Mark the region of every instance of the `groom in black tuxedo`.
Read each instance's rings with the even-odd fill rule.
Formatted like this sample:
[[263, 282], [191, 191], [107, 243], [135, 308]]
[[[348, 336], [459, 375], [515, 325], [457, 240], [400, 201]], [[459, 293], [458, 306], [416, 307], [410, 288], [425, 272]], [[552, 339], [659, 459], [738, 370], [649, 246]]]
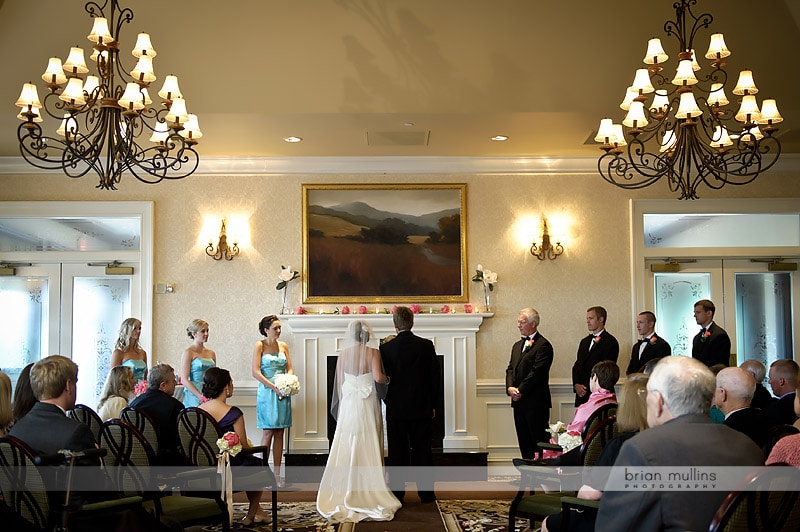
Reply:
[[[388, 452], [388, 460], [390, 467], [390, 485], [395, 496], [403, 503], [406, 481], [416, 481], [420, 499], [423, 503], [435, 501], [431, 443], [436, 399], [439, 395], [440, 381], [435, 349], [432, 341], [414, 335], [411, 331], [414, 321], [414, 315], [408, 307], [398, 307], [393, 314], [393, 321], [397, 333], [396, 337], [380, 346], [381, 359], [386, 373], [390, 380], [387, 393], [385, 398]], [[414, 467], [413, 473], [409, 466]]]
[[701, 329], [693, 339], [692, 357], [697, 359], [710, 367], [719, 364], [730, 366], [731, 341], [726, 331], [713, 321], [715, 306], [711, 300], [703, 299], [694, 304], [694, 316]]
[[591, 334], [583, 338], [579, 344], [575, 362], [572, 368], [572, 380], [575, 393], [575, 407], [579, 406], [588, 401], [590, 395], [589, 382], [591, 371], [595, 364], [603, 360], [617, 361], [619, 353], [619, 345], [617, 339], [605, 329], [607, 310], [601, 306], [593, 306], [588, 309], [586, 315], [587, 328]]
[[633, 346], [631, 354], [631, 359], [626, 372], [628, 374], [639, 372], [644, 372], [645, 365], [652, 360], [656, 360], [671, 355], [671, 347], [664, 339], [655, 334], [654, 330], [656, 321], [655, 314], [649, 311], [643, 311], [637, 316], [636, 323], [636, 328], [640, 338]]

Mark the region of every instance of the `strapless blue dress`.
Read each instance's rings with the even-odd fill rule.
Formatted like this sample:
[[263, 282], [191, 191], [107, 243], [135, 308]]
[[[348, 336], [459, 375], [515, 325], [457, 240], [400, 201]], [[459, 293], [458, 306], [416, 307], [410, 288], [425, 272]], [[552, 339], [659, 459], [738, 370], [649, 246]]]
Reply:
[[[216, 366], [214, 360], [210, 358], [194, 358], [191, 362], [189, 379], [192, 383], [197, 388], [198, 392], [202, 393], [203, 375], [208, 368]], [[184, 388], [183, 401], [184, 407], [195, 407], [200, 405], [200, 399], [187, 389]]]
[[[280, 400], [277, 393], [260, 382], [257, 393], [257, 428], [262, 429], [275, 429], [292, 427], [291, 399], [288, 395]], [[282, 353], [274, 354], [263, 353], [261, 359], [260, 372], [273, 383], [275, 375], [286, 372], [287, 364], [286, 356]]]
[[145, 375], [147, 368], [146, 362], [140, 360], [130, 359], [125, 361], [120, 365], [128, 367], [132, 369], [135, 381], [137, 382], [145, 380]]

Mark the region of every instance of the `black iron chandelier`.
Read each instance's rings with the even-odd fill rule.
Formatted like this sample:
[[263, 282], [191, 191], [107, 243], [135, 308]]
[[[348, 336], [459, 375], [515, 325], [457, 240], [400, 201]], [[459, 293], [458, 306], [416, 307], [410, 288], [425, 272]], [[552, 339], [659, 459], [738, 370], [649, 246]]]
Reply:
[[729, 101], [725, 94], [725, 86], [728, 79], [725, 58], [731, 55], [721, 33], [713, 34], [705, 58], [710, 60], [711, 71], [704, 75], [695, 57], [694, 41], [699, 29], [707, 29], [714, 19], [709, 13], [695, 16], [692, 10], [698, 0], [677, 0], [674, 4], [677, 18], [664, 24], [666, 35], [677, 38], [679, 45], [677, 72], [671, 80], [663, 74], [664, 64], [668, 59], [659, 39], [650, 39], [644, 61], [646, 68], [639, 69], [620, 107], [627, 112], [622, 124], [614, 124], [610, 118], [602, 119], [596, 139], [604, 152], [598, 162], [598, 170], [606, 181], [624, 189], [645, 188], [666, 177], [671, 191], [680, 193], [679, 199], [698, 199], [697, 186], [704, 184], [713, 189], [721, 189], [725, 184], [740, 185], [752, 182], [762, 172], [774, 165], [781, 153], [781, 144], [774, 134], [778, 129], [775, 125], [783, 120], [773, 98], [764, 99], [760, 109], [756, 100], [757, 89], [750, 70], [742, 71], [731, 93], [739, 98], [739, 111], [728, 107]]
[[[167, 75], [158, 96], [164, 99], [159, 107], [153, 105], [148, 88], [155, 79], [152, 62], [156, 54], [148, 34], [140, 32], [132, 53], [137, 62], [130, 71], [125, 68], [119, 52], [121, 27], [134, 19], [131, 8], [120, 8], [117, 0], [107, 0], [101, 4], [86, 2], [84, 9], [95, 20], [88, 38], [92, 43], [91, 59], [97, 75], [90, 75], [82, 48], [73, 47], [63, 65], [60, 58], [51, 57], [43, 77], [49, 92], [40, 103], [36, 85], [26, 82], [16, 105], [22, 108], [18, 116], [23, 122], [17, 129], [21, 155], [28, 163], [45, 170], [61, 169], [68, 177], [78, 178], [94, 171], [100, 178], [97, 188], [114, 190], [126, 171], [142, 182], [153, 184], [166, 179], [181, 179], [193, 173], [200, 162], [195, 146], [202, 135], [195, 115], [189, 114], [175, 75]], [[51, 124], [55, 136], [45, 135], [41, 125], [46, 118]]]

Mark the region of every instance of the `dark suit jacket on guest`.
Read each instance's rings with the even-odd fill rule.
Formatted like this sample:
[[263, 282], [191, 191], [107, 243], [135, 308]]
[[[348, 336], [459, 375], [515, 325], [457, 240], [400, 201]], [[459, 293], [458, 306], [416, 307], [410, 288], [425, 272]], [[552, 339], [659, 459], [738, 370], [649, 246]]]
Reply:
[[702, 331], [697, 333], [693, 339], [692, 357], [697, 359], [710, 367], [717, 364], [730, 365], [731, 343], [730, 339], [726, 331], [713, 322], [709, 326], [710, 337], [704, 338], [702, 335]]
[[[671, 355], [671, 347], [664, 339], [654, 334], [649, 340], [644, 339], [637, 342], [633, 345], [630, 362], [627, 369], [626, 374], [629, 374], [642, 371], [644, 367], [649, 361], [669, 356]], [[646, 342], [646, 345], [640, 356], [640, 347], [643, 342]]]
[[755, 389], [754, 396], [751, 402], [751, 407], [755, 408], [759, 408], [765, 411], [776, 399], [772, 395], [765, 387], [762, 383], [757, 383]]
[[791, 425], [797, 420], [794, 410], [794, 403], [796, 392], [789, 392], [773, 402], [765, 411], [766, 416], [770, 425], [773, 426], [786, 424]]
[[152, 418], [158, 432], [159, 458], [162, 465], [175, 465], [180, 462], [181, 448], [177, 425], [178, 416], [185, 406], [180, 401], [158, 389], [148, 389], [146, 392], [132, 400], [130, 406], [138, 408], [146, 412]]
[[[646, 429], [624, 443], [615, 464], [615, 468], [626, 467], [634, 471], [642, 467], [660, 467], [679, 466], [688, 468], [705, 466], [712, 468], [731, 466], [754, 468], [763, 466], [763, 453], [750, 438], [722, 424], [713, 424], [707, 414], [679, 416], [659, 426]], [[660, 491], [656, 489], [622, 491], [605, 490], [603, 494], [596, 522], [597, 532], [707, 530], [715, 512], [729, 491], [695, 490]]]
[[590, 394], [589, 387], [589, 381], [592, 367], [598, 362], [605, 360], [617, 361], [619, 353], [619, 345], [617, 339], [605, 329], [600, 335], [600, 340], [593, 345], [590, 350], [590, 345], [593, 341], [593, 335], [589, 335], [581, 340], [578, 348], [576, 360], [572, 368], [572, 378], [573, 388], [575, 384], [583, 384], [587, 390], [586, 395], [579, 397], [576, 393], [575, 402], [575, 406], [585, 403], [588, 399]]
[[430, 419], [434, 410], [441, 386], [435, 348], [430, 340], [415, 335], [410, 331], [403, 331], [398, 333], [394, 339], [381, 345], [380, 352], [385, 372], [391, 378], [385, 400], [387, 421], [396, 419], [401, 420]]
[[11, 428], [9, 434], [18, 438], [23, 441], [39, 454], [53, 454], [62, 449], [77, 451], [96, 448], [96, 444], [94, 436], [88, 426], [70, 418], [57, 406], [49, 403], [37, 402], [28, 413]]
[[553, 360], [554, 355], [553, 348], [549, 341], [537, 332], [533, 343], [530, 348], [523, 352], [524, 340], [520, 340], [513, 345], [509, 365], [506, 371], [506, 388], [515, 387], [519, 389], [521, 396], [520, 401], [512, 401], [511, 406], [515, 408], [537, 408], [548, 409], [552, 406], [549, 384], [549, 373]]
[[749, 407], [730, 413], [724, 422], [724, 424], [750, 437], [758, 446], [763, 448], [767, 441], [770, 425], [764, 413], [760, 409]]

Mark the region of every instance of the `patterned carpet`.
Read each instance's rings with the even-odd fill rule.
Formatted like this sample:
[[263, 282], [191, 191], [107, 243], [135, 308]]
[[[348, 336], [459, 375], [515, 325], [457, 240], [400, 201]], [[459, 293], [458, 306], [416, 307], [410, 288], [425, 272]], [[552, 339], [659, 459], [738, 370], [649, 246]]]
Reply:
[[[509, 500], [438, 500], [437, 505], [443, 521], [434, 527], [443, 532], [506, 532]], [[317, 513], [314, 502], [280, 502], [279, 507], [279, 530], [286, 532], [358, 532], [359, 524], [344, 524], [340, 525], [330, 524]], [[271, 523], [244, 528], [239, 524], [246, 511], [247, 503], [234, 503], [234, 529], [261, 532], [271, 532], [272, 528]], [[205, 526], [192, 529], [210, 532], [222, 531], [222, 526]], [[399, 525], [387, 522], [381, 525], [386, 531], [399, 530]], [[517, 519], [517, 531], [524, 530], [528, 524], [526, 520]], [[428, 532], [419, 529], [418, 532]]]

